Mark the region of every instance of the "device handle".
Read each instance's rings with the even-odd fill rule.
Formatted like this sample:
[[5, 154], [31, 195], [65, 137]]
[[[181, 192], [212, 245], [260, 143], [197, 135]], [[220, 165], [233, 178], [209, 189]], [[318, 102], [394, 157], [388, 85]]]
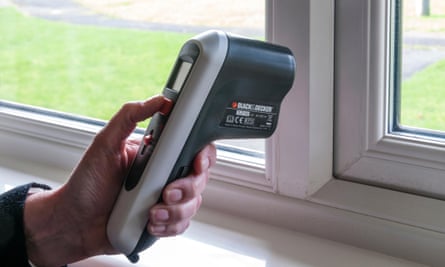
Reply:
[[[177, 162], [174, 167], [167, 181], [165, 186], [176, 180], [187, 176], [192, 170], [193, 165], [193, 161], [197, 153], [204, 148], [205, 145], [211, 142], [211, 140], [200, 140], [198, 144], [196, 139], [200, 138], [191, 138], [189, 137], [179, 157]], [[139, 259], [138, 253], [146, 249], [158, 240], [158, 238], [149, 233], [146, 229], [142, 233], [138, 241], [136, 246], [131, 254], [127, 255], [127, 257], [130, 261], [134, 263], [138, 261]], [[158, 203], [162, 202], [162, 193], [157, 202]]]

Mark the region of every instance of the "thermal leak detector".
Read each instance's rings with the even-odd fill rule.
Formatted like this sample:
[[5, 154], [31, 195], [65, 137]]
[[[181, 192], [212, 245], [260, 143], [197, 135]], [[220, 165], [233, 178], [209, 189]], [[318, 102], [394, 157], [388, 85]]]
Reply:
[[146, 227], [149, 220], [149, 209], [155, 204], [162, 200], [162, 190], [169, 183], [188, 174], [191, 170], [194, 157], [204, 146], [215, 140], [237, 138], [267, 138], [273, 133], [277, 125], [281, 102], [293, 84], [295, 69], [295, 61], [290, 49], [277, 45], [233, 35], [218, 31], [208, 31], [194, 37], [183, 45], [166, 85], [162, 92], [168, 104], [153, 116], [145, 133], [137, 155], [123, 184], [107, 226], [108, 237], [114, 248], [126, 255], [131, 262], [137, 262], [139, 258], [138, 253], [152, 245], [157, 240], [147, 232]]

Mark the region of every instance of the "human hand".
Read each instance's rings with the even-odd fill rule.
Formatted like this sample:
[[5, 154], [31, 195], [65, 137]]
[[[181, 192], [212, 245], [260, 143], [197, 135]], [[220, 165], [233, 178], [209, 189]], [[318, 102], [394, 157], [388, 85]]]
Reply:
[[[106, 227], [114, 202], [120, 190], [124, 178], [138, 150], [139, 142], [127, 139], [139, 121], [145, 120], [161, 108], [164, 102], [163, 97], [158, 96], [143, 102], [126, 103], [96, 137], [73, 172], [68, 182], [57, 190], [35, 194], [26, 199], [24, 216], [28, 255], [31, 261], [40, 266], [59, 266], [95, 255], [116, 253], [107, 238]], [[194, 171], [188, 176], [169, 184], [163, 192], [164, 203], [157, 204], [150, 209], [150, 223], [146, 228], [153, 234], [159, 237], [180, 234], [187, 228], [191, 219], [196, 213], [202, 201], [201, 194], [206, 185], [208, 177], [208, 169], [216, 162], [216, 149], [212, 144], [202, 150], [196, 157], [194, 161]]]

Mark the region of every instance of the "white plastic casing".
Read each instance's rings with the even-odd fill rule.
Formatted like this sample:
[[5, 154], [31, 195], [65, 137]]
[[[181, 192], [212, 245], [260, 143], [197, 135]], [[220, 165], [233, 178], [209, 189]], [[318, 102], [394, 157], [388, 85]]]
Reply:
[[193, 126], [219, 72], [222, 67], [226, 57], [228, 48], [228, 37], [224, 32], [214, 31], [209, 31], [195, 37], [188, 41], [194, 43], [199, 47], [200, 52], [184, 85], [162, 133], [151, 156], [139, 182], [132, 190], [128, 192], [123, 186], [116, 201], [107, 226], [107, 235], [114, 248], [127, 255], [135, 249], [137, 243], [149, 220], [149, 209], [158, 201], [162, 191]]

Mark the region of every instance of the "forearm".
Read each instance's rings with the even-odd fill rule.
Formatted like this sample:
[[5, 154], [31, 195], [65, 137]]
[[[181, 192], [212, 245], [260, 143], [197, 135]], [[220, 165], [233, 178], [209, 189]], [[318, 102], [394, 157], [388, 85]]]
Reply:
[[37, 266], [61, 266], [66, 264], [86, 257], [82, 244], [82, 236], [73, 221], [70, 215], [69, 207], [64, 207], [63, 203], [60, 199], [61, 190], [53, 190], [33, 194], [27, 197], [24, 210], [24, 227], [27, 252], [29, 260]]

